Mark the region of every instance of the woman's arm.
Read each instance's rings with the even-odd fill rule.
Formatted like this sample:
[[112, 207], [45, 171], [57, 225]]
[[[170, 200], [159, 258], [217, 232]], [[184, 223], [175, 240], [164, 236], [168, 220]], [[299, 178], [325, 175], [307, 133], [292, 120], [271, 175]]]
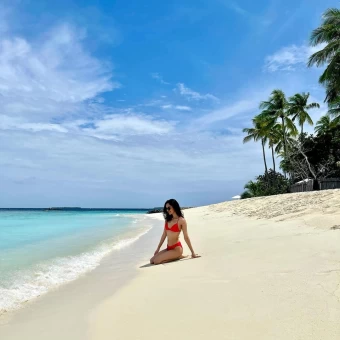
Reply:
[[184, 218], [183, 218], [180, 223], [183, 233], [185, 242], [186, 242], [192, 254], [193, 259], [194, 258], [199, 256], [196, 254], [195, 253], [191, 244], [191, 242], [188, 233], [187, 228], [187, 224]]
[[160, 240], [159, 244], [154, 254], [155, 255], [157, 254], [162, 246], [162, 243], [163, 245], [165, 239], [167, 235], [166, 236], [166, 231], [164, 228], [163, 233]]

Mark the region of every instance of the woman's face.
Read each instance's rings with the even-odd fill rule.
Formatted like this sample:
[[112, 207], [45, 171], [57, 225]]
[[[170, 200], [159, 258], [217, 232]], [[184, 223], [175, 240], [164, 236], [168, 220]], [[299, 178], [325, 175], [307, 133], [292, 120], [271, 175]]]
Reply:
[[166, 208], [168, 215], [173, 215], [174, 209], [173, 211], [173, 207], [169, 204], [166, 204]]

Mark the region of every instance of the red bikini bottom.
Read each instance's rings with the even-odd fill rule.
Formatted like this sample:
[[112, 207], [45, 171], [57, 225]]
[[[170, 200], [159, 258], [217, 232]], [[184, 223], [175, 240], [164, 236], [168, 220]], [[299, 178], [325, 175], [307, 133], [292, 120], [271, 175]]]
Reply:
[[181, 244], [181, 242], [177, 242], [176, 244], [172, 245], [171, 246], [167, 245], [167, 250], [172, 250], [179, 246], [179, 247], [183, 248]]

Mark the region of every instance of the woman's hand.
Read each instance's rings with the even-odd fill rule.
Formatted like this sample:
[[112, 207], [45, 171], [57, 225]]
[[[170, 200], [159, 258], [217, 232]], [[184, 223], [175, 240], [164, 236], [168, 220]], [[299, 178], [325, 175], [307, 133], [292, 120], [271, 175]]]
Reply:
[[197, 255], [199, 254], [192, 253], [191, 257], [193, 258], [197, 258], [202, 256]]
[[158, 247], [154, 253], [155, 256], [159, 251]]

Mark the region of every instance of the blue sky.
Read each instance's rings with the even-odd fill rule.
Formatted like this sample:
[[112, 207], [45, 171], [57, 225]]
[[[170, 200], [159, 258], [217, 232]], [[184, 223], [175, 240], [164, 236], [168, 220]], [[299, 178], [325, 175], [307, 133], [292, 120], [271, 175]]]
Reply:
[[[310, 92], [313, 100], [323, 103], [324, 91], [317, 83], [321, 70], [304, 66], [308, 57], [316, 49], [308, 46], [310, 32], [320, 24], [323, 11], [328, 8], [339, 6], [339, 1], [299, 0], [251, 0], [99, 1], [0, 1], [0, 207], [80, 206], [85, 207], [150, 207], [162, 205], [167, 198], [175, 198], [183, 205], [201, 205], [228, 200], [242, 191], [245, 182], [264, 172], [260, 144], [252, 143], [243, 145], [242, 128], [251, 126], [251, 118], [258, 113], [259, 102], [267, 99], [274, 88], [281, 88], [290, 96], [297, 92]], [[315, 122], [327, 110], [324, 104], [319, 110], [310, 111]]]

